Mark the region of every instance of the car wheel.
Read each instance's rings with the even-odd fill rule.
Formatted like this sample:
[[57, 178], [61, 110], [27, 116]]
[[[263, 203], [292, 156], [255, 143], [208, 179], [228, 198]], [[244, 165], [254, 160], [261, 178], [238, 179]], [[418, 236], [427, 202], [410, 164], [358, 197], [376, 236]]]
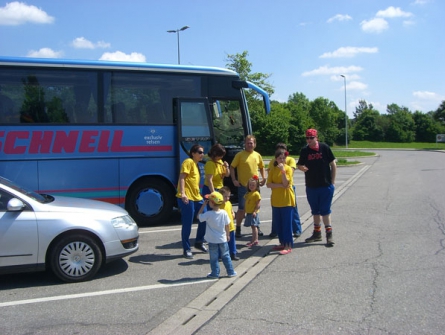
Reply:
[[55, 275], [63, 281], [68, 282], [77, 282], [86, 281], [92, 279], [99, 269], [102, 263], [103, 256], [100, 248], [95, 240], [88, 236], [80, 234], [76, 234], [76, 235], [64, 237], [57, 242], [52, 249], [50, 258], [51, 264], [51, 268]]
[[154, 178], [149, 178], [141, 180], [131, 187], [128, 192], [126, 204], [126, 209], [139, 226], [151, 226], [167, 222], [173, 210], [175, 195], [171, 186], [164, 181]]

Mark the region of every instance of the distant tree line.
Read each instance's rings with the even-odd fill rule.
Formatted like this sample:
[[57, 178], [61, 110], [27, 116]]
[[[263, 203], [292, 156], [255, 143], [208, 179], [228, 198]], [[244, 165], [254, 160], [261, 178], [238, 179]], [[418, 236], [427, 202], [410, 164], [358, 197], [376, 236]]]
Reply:
[[[335, 103], [323, 97], [319, 97], [311, 101], [302, 93], [295, 93], [288, 97], [288, 101], [284, 103], [272, 101], [270, 114], [266, 115], [260, 98], [256, 93], [246, 92], [254, 134], [257, 139], [257, 150], [264, 154], [273, 154], [277, 142], [286, 142], [292, 154], [298, 154], [301, 147], [306, 144], [304, 132], [309, 128], [316, 128], [319, 132], [320, 140], [331, 145], [345, 145], [345, 116], [345, 112], [337, 107]], [[380, 142], [428, 142], [435, 143], [437, 133], [445, 134], [445, 101], [442, 102], [436, 110], [425, 113], [418, 111], [412, 112], [408, 108], [394, 104], [387, 105], [386, 114], [382, 114], [364, 100], [360, 100], [353, 114], [353, 119], [348, 119], [348, 140]], [[268, 92], [270, 96], [274, 93], [274, 88], [267, 81], [271, 74], [251, 73], [251, 63], [247, 60], [248, 52], [244, 50], [243, 54], [227, 55], [227, 67], [237, 72], [243, 80], [249, 81], [259, 86]]]

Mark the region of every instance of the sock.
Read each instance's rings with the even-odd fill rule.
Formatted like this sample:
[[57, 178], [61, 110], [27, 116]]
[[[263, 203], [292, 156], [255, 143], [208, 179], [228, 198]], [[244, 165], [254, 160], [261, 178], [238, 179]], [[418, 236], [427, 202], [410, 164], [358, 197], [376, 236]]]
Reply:
[[328, 225], [329, 226], [325, 226], [326, 233], [328, 233], [332, 232], [332, 226]]

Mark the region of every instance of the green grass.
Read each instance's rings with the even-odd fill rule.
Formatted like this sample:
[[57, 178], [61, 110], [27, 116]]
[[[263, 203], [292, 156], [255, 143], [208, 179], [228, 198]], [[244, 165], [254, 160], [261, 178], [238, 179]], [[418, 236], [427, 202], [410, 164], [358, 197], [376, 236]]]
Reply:
[[[405, 149], [426, 150], [445, 150], [445, 143], [425, 143], [421, 142], [403, 143], [381, 142], [359, 141], [350, 141], [349, 146], [348, 144], [348, 149], [375, 149], [379, 148], [384, 149]], [[333, 149], [345, 148], [345, 146], [334, 146]]]

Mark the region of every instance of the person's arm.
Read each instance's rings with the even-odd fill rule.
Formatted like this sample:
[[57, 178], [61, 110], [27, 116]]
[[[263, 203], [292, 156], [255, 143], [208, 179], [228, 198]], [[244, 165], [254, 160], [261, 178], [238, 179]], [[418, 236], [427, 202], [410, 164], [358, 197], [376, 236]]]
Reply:
[[225, 229], [227, 240], [228, 243], [230, 240], [230, 235], [229, 224], [227, 224], [225, 225]]
[[203, 203], [197, 214], [198, 217], [201, 213], [202, 215], [202, 213], [204, 209], [207, 205], [208, 204], [208, 200], [206, 198]]
[[229, 177], [231, 173], [230, 171], [229, 164], [225, 161], [224, 160], [223, 164], [225, 171], [225, 177]]
[[185, 189], [185, 179], [187, 176], [187, 174], [185, 173], [181, 173], [179, 176], [179, 193], [181, 194], [181, 198], [183, 202], [183, 203], [188, 204], [188, 197], [186, 196]]
[[256, 204], [255, 207], [254, 212], [253, 210], [252, 216], [255, 218], [260, 208], [260, 203], [261, 199], [259, 199]]
[[210, 192], [214, 192], [215, 191], [213, 183], [213, 174], [206, 174], [205, 176], [205, 180], [208, 185], [208, 186], [210, 190]]
[[260, 186], [264, 186], [266, 183], [265, 171], [264, 167], [259, 169], [260, 173], [260, 174], [262, 177], [262, 179], [260, 183]]
[[331, 171], [331, 181], [333, 185], [335, 185], [335, 181], [336, 175], [337, 166], [335, 160], [334, 160], [330, 163]]
[[240, 185], [240, 184], [236, 178], [235, 172], [235, 168], [232, 166], [230, 166], [230, 173], [232, 181], [235, 187], [239, 187]]

